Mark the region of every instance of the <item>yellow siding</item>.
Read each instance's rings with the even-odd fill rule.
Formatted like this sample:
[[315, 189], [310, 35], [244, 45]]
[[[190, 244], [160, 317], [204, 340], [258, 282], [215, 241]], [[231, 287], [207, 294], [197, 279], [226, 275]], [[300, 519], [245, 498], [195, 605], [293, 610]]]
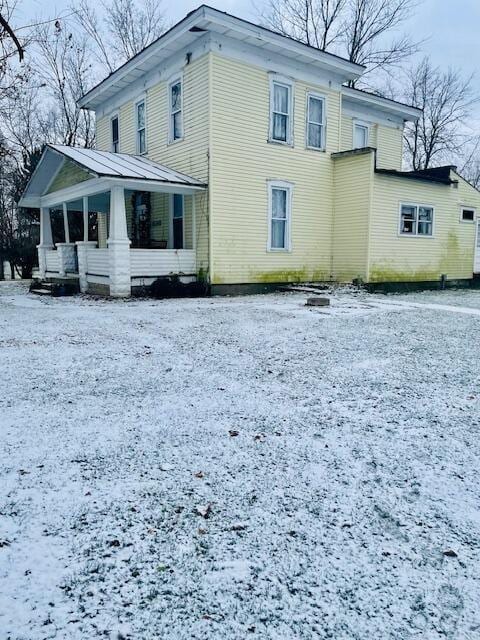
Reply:
[[350, 281], [356, 278], [367, 279], [368, 250], [369, 216], [371, 205], [371, 190], [375, 155], [371, 152], [360, 155], [345, 156], [334, 159], [334, 183], [335, 194], [334, 201], [333, 243], [333, 278], [338, 281]]
[[93, 176], [74, 163], [66, 160], [51, 184], [48, 190], [49, 193], [68, 187], [83, 181], [90, 180]]
[[[294, 106], [294, 148], [267, 142], [269, 126], [269, 74], [261, 69], [214, 55], [212, 59], [212, 130], [210, 188], [211, 207], [212, 279], [213, 284], [294, 281], [330, 278], [331, 238], [333, 203], [333, 165], [329, 153], [338, 150], [338, 132], [339, 93], [299, 81], [295, 83]], [[292, 209], [292, 252], [268, 252], [268, 198], [267, 179], [285, 180], [294, 183]], [[305, 149], [305, 111], [306, 93], [310, 88], [327, 96], [327, 153]]]
[[383, 126], [379, 125], [377, 133], [377, 167], [380, 168], [402, 170], [403, 143], [403, 129]]
[[[475, 231], [475, 224], [460, 222], [460, 208], [462, 204], [480, 208], [480, 194], [461, 179], [458, 188], [451, 186], [441, 185], [386, 176], [375, 175], [371, 225], [372, 231], [370, 247], [370, 281], [375, 282], [402, 281], [429, 281], [438, 280], [443, 273], [450, 279], [472, 278]], [[400, 202], [420, 203], [434, 206], [434, 226], [433, 237], [411, 237], [398, 235]]]
[[[210, 58], [207, 54], [183, 68], [183, 89], [184, 139], [171, 144], [168, 143], [168, 119], [167, 82], [161, 82], [146, 91], [147, 156], [153, 160], [203, 181], [208, 182], [209, 116], [209, 88]], [[197, 267], [203, 273], [208, 272], [208, 196], [199, 193], [196, 197], [196, 225]], [[120, 153], [136, 154], [134, 99], [120, 106], [119, 116]], [[97, 131], [100, 135], [97, 141], [97, 148], [101, 150], [110, 150], [109, 134], [109, 114], [97, 120]], [[191, 200], [188, 196], [185, 200], [186, 207], [185, 216], [187, 248], [193, 246]]]
[[96, 146], [97, 150], [110, 151], [111, 147], [109, 117], [103, 117], [97, 119], [96, 124]]

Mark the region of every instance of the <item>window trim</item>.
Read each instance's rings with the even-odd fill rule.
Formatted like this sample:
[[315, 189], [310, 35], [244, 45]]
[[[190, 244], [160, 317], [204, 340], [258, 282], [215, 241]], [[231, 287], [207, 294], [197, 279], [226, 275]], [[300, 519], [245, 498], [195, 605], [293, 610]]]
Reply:
[[[407, 237], [416, 238], [430, 239], [435, 237], [435, 206], [431, 204], [426, 203], [410, 202], [402, 201], [399, 203], [398, 216], [398, 224], [397, 228], [398, 236], [403, 238]], [[402, 218], [402, 208], [403, 206], [415, 207], [417, 210], [415, 222], [415, 233], [402, 232], [401, 228]], [[418, 234], [418, 210], [423, 207], [432, 209], [432, 230], [431, 234]]]
[[[326, 152], [326, 141], [327, 119], [326, 115], [327, 105], [327, 100], [326, 96], [314, 91], [309, 90], [306, 94], [306, 118], [305, 139], [306, 149], [323, 152]], [[309, 131], [310, 117], [309, 113], [310, 109], [310, 98], [321, 100], [323, 104], [322, 113], [322, 123], [311, 123], [314, 124], [322, 124], [321, 147], [316, 147], [309, 144], [309, 136], [308, 138]]]
[[[120, 153], [120, 116], [118, 110], [110, 115], [109, 124], [110, 122], [110, 148], [111, 152], [116, 153]], [[116, 151], [114, 150], [113, 131], [112, 123], [114, 119], [117, 119], [118, 141], [117, 140], [118, 150]]]
[[[472, 206], [462, 205], [460, 207], [460, 222], [463, 223], [470, 224], [474, 224], [478, 221], [476, 208]], [[465, 210], [469, 211], [473, 211], [473, 219], [471, 220], [467, 220], [463, 218], [463, 214]]]
[[[371, 127], [371, 123], [358, 119], [354, 118], [352, 122], [352, 150], [357, 149], [366, 148], [370, 145]], [[367, 142], [366, 146], [362, 147], [355, 147], [355, 130], [357, 126], [365, 128], [367, 131]]]
[[[136, 153], [139, 155], [143, 155], [147, 154], [148, 147], [147, 130], [147, 106], [146, 93], [137, 99], [134, 104], [134, 114], [135, 136], [135, 143]], [[138, 106], [143, 102], [144, 104], [144, 112], [145, 124], [144, 128], [145, 134], [145, 150], [141, 153], [139, 146], [139, 133], [140, 129], [138, 127]]]
[[[167, 85], [167, 103], [168, 125], [168, 144], [174, 144], [183, 140], [185, 136], [184, 117], [184, 86], [183, 75], [181, 72], [180, 74], [176, 74], [169, 79]], [[173, 113], [171, 105], [171, 88], [179, 82], [181, 86], [180, 107], [180, 111], [182, 118], [182, 135], [178, 138], [174, 139], [173, 130]]]
[[[180, 251], [185, 249], [186, 240], [185, 235], [185, 198], [184, 194], [179, 194], [171, 193], [169, 199], [169, 219], [168, 242], [167, 246], [172, 250]], [[180, 195], [182, 199], [182, 249], [174, 249], [173, 245], [174, 243], [174, 231], [173, 227], [174, 213], [174, 195]]]
[[[276, 74], [270, 74], [269, 118], [269, 125], [268, 142], [285, 146], [293, 147], [294, 145], [293, 129], [294, 115], [294, 83], [292, 79]], [[274, 91], [274, 87], [276, 84], [286, 87], [289, 93], [288, 101], [289, 111], [287, 115], [288, 117], [287, 132], [286, 141], [278, 140], [273, 137], [273, 121]]]
[[[292, 252], [291, 231], [292, 206], [294, 183], [282, 180], [275, 180], [267, 180], [268, 202], [268, 229], [267, 252], [281, 252]], [[282, 189], [287, 191], [286, 205], [287, 207], [285, 221], [286, 219], [285, 247], [281, 248], [276, 247], [272, 247], [272, 212], [272, 193], [273, 189]]]

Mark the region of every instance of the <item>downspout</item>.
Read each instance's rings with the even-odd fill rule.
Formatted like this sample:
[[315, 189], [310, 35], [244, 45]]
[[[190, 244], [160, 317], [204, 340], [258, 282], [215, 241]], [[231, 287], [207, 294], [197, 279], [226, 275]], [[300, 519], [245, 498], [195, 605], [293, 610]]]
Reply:
[[375, 150], [371, 153], [370, 172], [369, 194], [368, 201], [367, 236], [366, 259], [365, 280], [367, 284], [370, 280], [370, 269], [371, 247], [372, 219], [372, 211], [374, 192], [375, 171], [376, 165], [376, 157], [377, 151]]
[[208, 280], [210, 285], [212, 284], [213, 278], [212, 226], [211, 215], [211, 192], [212, 186], [211, 182], [212, 140], [212, 124], [213, 120], [212, 115], [212, 106], [213, 102], [212, 97], [213, 78], [212, 63], [212, 54], [210, 50], [208, 54], [208, 135], [207, 158], [207, 223], [208, 245]]

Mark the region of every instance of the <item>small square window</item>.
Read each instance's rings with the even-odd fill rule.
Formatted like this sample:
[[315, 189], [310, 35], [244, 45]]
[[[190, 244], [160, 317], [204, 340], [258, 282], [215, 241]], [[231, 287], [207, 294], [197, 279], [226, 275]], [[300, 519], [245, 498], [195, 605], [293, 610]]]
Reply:
[[356, 123], [354, 125], [354, 138], [353, 142], [354, 144], [354, 148], [357, 149], [368, 147], [369, 141], [369, 129], [368, 125]]
[[475, 210], [470, 208], [462, 208], [461, 219], [462, 221], [469, 222], [474, 222], [475, 220]]
[[432, 207], [423, 205], [409, 204], [402, 204], [400, 214], [400, 234], [405, 235], [428, 236], [433, 236], [433, 219], [434, 211]]

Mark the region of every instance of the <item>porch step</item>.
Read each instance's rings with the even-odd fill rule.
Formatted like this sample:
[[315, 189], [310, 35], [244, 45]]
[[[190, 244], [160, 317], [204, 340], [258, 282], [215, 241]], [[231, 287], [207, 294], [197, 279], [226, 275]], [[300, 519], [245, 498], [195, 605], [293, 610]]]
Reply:
[[59, 282], [59, 278], [56, 278], [54, 283], [48, 280], [34, 280], [30, 287], [30, 292], [39, 295], [49, 295], [53, 297], [69, 296], [79, 293], [79, 289], [78, 282], [67, 281]]

